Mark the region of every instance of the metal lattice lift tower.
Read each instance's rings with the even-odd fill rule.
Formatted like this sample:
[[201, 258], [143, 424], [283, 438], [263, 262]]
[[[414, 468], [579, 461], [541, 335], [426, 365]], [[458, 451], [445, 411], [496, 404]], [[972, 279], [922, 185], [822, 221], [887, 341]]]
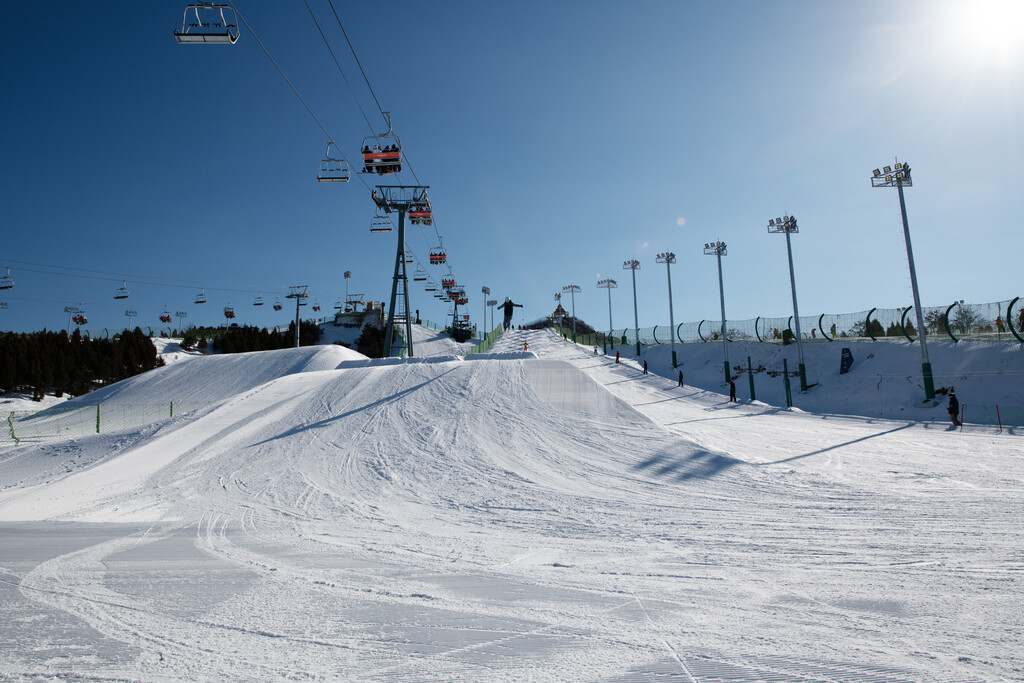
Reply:
[[299, 348], [300, 344], [300, 328], [301, 324], [300, 315], [300, 307], [304, 305], [304, 300], [310, 296], [307, 292], [308, 285], [303, 285], [299, 286], [289, 286], [290, 292], [285, 298], [294, 298], [296, 302], [295, 335], [294, 344], [294, 348]]
[[[394, 325], [404, 323], [408, 357], [414, 357], [411, 327], [412, 322], [409, 312], [411, 308], [409, 297], [405, 241], [405, 216], [410, 210], [429, 209], [430, 205], [427, 195], [428, 186], [378, 186], [372, 195], [377, 207], [389, 214], [396, 211], [399, 215], [394, 275], [385, 338], [384, 353], [390, 357], [394, 335]], [[400, 304], [401, 310], [397, 309], [396, 304]]]

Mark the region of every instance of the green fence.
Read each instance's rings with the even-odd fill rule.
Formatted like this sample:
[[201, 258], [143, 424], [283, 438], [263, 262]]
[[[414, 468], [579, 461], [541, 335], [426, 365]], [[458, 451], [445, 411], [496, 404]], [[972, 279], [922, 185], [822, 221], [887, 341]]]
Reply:
[[[1011, 300], [982, 304], [955, 302], [950, 305], [924, 308], [923, 315], [927, 336], [932, 337], [945, 337], [955, 342], [964, 339], [987, 339], [1024, 343], [1024, 301], [1017, 297]], [[803, 342], [829, 342], [847, 339], [875, 339], [887, 337], [898, 337], [913, 341], [917, 339], [917, 315], [911, 306], [888, 309], [874, 308], [853, 313], [801, 316], [798, 322]], [[722, 341], [722, 324], [720, 319], [707, 319], [699, 321], [678, 323], [674, 330], [668, 324], [638, 329], [622, 328], [613, 330], [585, 335], [577, 334], [577, 342], [583, 345], [603, 346], [606, 339], [613, 345], [653, 345], [659, 344]], [[784, 344], [796, 339], [796, 327], [793, 316], [785, 317], [761, 317], [743, 320], [726, 320], [726, 334], [731, 341], [743, 340]]]
[[211, 402], [168, 402], [157, 404], [101, 404], [71, 407], [58, 407], [37, 411], [10, 411], [6, 413], [6, 426], [0, 432], [0, 447], [4, 447], [82, 437], [92, 434], [113, 432], [140, 427], [211, 405]]
[[499, 325], [479, 344], [471, 348], [465, 355], [480, 353], [485, 353], [489, 351], [496, 341], [501, 335], [501, 326]]

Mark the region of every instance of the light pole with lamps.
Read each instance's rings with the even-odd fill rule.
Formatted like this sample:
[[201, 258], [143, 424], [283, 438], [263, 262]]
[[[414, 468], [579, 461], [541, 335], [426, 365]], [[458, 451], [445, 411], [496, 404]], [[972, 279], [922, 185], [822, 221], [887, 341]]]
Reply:
[[803, 350], [799, 315], [790, 235], [799, 232], [795, 216], [785, 216], [781, 218], [770, 219], [767, 229], [769, 233], [778, 234], [783, 232], [786, 236], [786, 241], [792, 294], [794, 317], [796, 328], [795, 332], [798, 355], [798, 368], [801, 388], [801, 392], [806, 392], [808, 388]]
[[670, 268], [671, 264], [676, 263], [676, 257], [674, 253], [670, 252], [665, 252], [657, 255], [656, 260], [659, 263], [665, 263], [667, 267], [670, 316], [670, 339], [671, 347], [672, 367], [674, 368], [678, 366], [676, 352], [674, 346], [676, 332], [674, 322], [674, 317], [672, 297], [671, 274]]
[[[561, 307], [560, 300], [561, 302], [561, 293], [557, 291], [554, 295], [554, 299], [556, 302], [556, 308], [555, 313], [558, 313], [558, 311]], [[560, 336], [563, 333], [561, 329], [563, 317], [560, 315], [557, 316], [559, 331]]]
[[726, 316], [724, 298], [724, 286], [723, 282], [721, 257], [727, 255], [727, 245], [723, 242], [719, 241], [704, 245], [704, 255], [715, 255], [717, 259], [720, 290], [721, 311], [722, 321], [721, 332], [723, 341], [724, 359], [724, 377], [727, 384], [731, 381], [731, 370], [728, 355], [728, 345]]
[[640, 269], [640, 262], [634, 259], [624, 261], [623, 266], [623, 270], [632, 270], [633, 297], [634, 301], [634, 314], [636, 345], [636, 357], [639, 358], [641, 354], [640, 346], [638, 320], [637, 301], [635, 277], [636, 270]]
[[482, 298], [484, 301], [484, 309], [483, 324], [482, 329], [485, 336], [489, 332], [487, 328], [487, 302], [486, 298], [491, 292], [490, 288], [484, 285], [481, 290], [481, 291], [484, 296]]
[[573, 342], [576, 343], [576, 321], [574, 303], [574, 294], [581, 291], [581, 287], [574, 284], [563, 286], [563, 292], [569, 292], [571, 295], [572, 309], [573, 327], [572, 325]]
[[617, 282], [613, 279], [603, 279], [598, 281], [597, 287], [608, 289], [609, 319], [609, 331], [608, 335], [605, 339], [604, 350], [605, 355], [607, 355], [608, 351], [607, 347], [608, 339], [612, 337], [613, 331], [612, 315], [611, 296], [611, 289], [617, 288]]
[[925, 404], [936, 405], [933, 376], [927, 346], [923, 312], [921, 306], [904, 196], [903, 187], [912, 187], [911, 170], [908, 164], [896, 161], [894, 167], [884, 166], [882, 170], [874, 169], [871, 180], [873, 188], [887, 188], [896, 187], [898, 191], [909, 268], [922, 357], [922, 371], [925, 394]]
[[132, 319], [138, 315], [137, 311], [132, 309], [125, 310], [125, 315], [128, 319], [128, 332], [132, 331], [132, 327], [131, 325]]
[[[485, 306], [490, 307], [491, 309], [491, 324], [494, 325], [494, 306], [498, 303], [496, 299], [490, 299], [485, 302]], [[486, 307], [485, 309], [485, 319], [486, 317]]]

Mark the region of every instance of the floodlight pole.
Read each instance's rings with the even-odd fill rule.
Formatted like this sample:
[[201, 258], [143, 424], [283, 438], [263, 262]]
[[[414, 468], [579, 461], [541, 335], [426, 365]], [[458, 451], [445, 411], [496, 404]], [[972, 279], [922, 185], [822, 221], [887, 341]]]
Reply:
[[794, 316], [796, 327], [796, 337], [798, 356], [798, 370], [801, 388], [801, 392], [806, 392], [808, 387], [802, 342], [802, 336], [798, 309], [793, 260], [790, 234], [799, 232], [795, 216], [786, 216], [782, 218], [770, 219], [768, 227], [768, 233], [784, 233], [786, 237]]
[[285, 298], [294, 298], [296, 302], [295, 336], [294, 343], [294, 348], [299, 348], [300, 344], [300, 308], [304, 299], [310, 296], [306, 291], [308, 285], [303, 285], [299, 286], [290, 286], [290, 292]]
[[608, 340], [613, 333], [611, 294], [610, 290], [617, 287], [617, 282], [613, 279], [605, 279], [598, 281], [597, 286], [608, 290], [609, 323], [609, 335], [605, 338], [604, 349], [605, 356], [608, 352]]
[[872, 187], [896, 187], [898, 191], [909, 268], [922, 357], [922, 374], [925, 392], [925, 403], [936, 404], [933, 375], [928, 353], [923, 311], [921, 305], [904, 196], [903, 186], [912, 187], [911, 169], [908, 164], [896, 161], [894, 170], [885, 165], [883, 173], [877, 169], [873, 170]]
[[639, 358], [641, 354], [639, 337], [638, 314], [637, 299], [635, 277], [635, 273], [640, 267], [640, 262], [634, 259], [624, 261], [623, 266], [623, 270], [632, 270], [632, 282], [633, 288], [634, 310], [635, 336], [636, 340], [636, 357]]
[[130, 309], [125, 311], [125, 316], [128, 317], [128, 330], [131, 331], [132, 329], [131, 324], [133, 317], [137, 316], [137, 311]]
[[573, 342], [576, 343], [576, 322], [574, 302], [574, 297], [575, 293], [581, 291], [580, 286], [573, 284], [563, 286], [563, 292], [570, 292], [571, 295], [573, 323], [572, 331], [573, 335]]
[[484, 312], [482, 329], [486, 335], [490, 332], [487, 328], [487, 297], [491, 292], [490, 288], [484, 285], [481, 289], [482, 294], [484, 295], [482, 298], [484, 302]]
[[671, 347], [672, 367], [675, 368], [678, 366], [676, 352], [674, 347], [675, 337], [675, 333], [674, 316], [672, 298], [671, 273], [670, 268], [671, 264], [676, 263], [676, 257], [674, 253], [670, 252], [658, 254], [656, 259], [658, 263], [665, 263], [667, 268], [670, 316], [670, 339]]
[[345, 271], [344, 276], [346, 288], [346, 294], [345, 303], [348, 304], [349, 298], [349, 281], [351, 277], [351, 271]]
[[183, 332], [182, 327], [182, 319], [187, 317], [187, 312], [183, 311], [176, 311], [176, 316], [179, 320], [179, 326], [178, 331], [180, 335]]
[[721, 311], [722, 321], [721, 332], [723, 341], [724, 363], [724, 377], [727, 385], [732, 379], [728, 353], [728, 348], [727, 327], [724, 297], [724, 286], [721, 257], [727, 254], [727, 245], [721, 241], [705, 244], [704, 251], [704, 255], [715, 255], [717, 259], [720, 293]]

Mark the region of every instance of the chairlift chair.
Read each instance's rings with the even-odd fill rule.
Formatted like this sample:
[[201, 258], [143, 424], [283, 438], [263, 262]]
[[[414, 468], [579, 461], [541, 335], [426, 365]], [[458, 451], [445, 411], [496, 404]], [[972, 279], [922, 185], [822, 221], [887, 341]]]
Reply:
[[442, 265], [446, 263], [446, 251], [441, 247], [431, 250], [429, 254], [429, 262], [433, 265]]
[[0, 277], [0, 290], [4, 290], [13, 288], [14, 282], [10, 275], [10, 269], [8, 266], [6, 275]]
[[391, 220], [387, 215], [383, 214], [382, 215], [379, 209], [371, 221], [371, 225], [370, 229], [371, 233], [376, 233], [391, 232], [393, 228]]
[[159, 318], [162, 323], [168, 323], [168, 324], [172, 322], [172, 318], [168, 311], [165, 310], [160, 316]]
[[[350, 173], [348, 163], [333, 142], [328, 142], [325, 154], [325, 158], [321, 161], [317, 176], [318, 182], [348, 182], [350, 179]], [[335, 149], [333, 156], [331, 149], [333, 146]]]
[[205, 294], [205, 289], [203, 288], [200, 293], [196, 295], [194, 302], [196, 304], [203, 304], [207, 302], [207, 298]]
[[234, 44], [239, 36], [234, 9], [229, 5], [220, 5], [211, 3], [188, 4], [183, 13], [182, 29], [173, 31], [178, 44]]
[[413, 276], [413, 281], [426, 281], [427, 277], [426, 271], [420, 266], [417, 266]]
[[437, 285], [432, 281], [428, 281], [426, 285], [425, 286], [425, 291], [430, 292], [436, 292], [437, 290]]
[[399, 137], [393, 134], [390, 116], [390, 112], [383, 112], [388, 123], [388, 132], [382, 135], [370, 136], [363, 139], [362, 152], [364, 164], [363, 173], [374, 173], [382, 175], [401, 172], [401, 145]]
[[414, 263], [414, 257], [411, 251], [407, 249], [404, 256], [404, 261], [406, 264], [410, 264]]
[[74, 315], [72, 319], [75, 324], [80, 326], [88, 323], [88, 320], [84, 312], [81, 312]]
[[114, 298], [117, 300], [121, 299], [125, 299], [129, 297], [129, 292], [126, 287], [126, 281], [123, 281], [123, 286], [115, 291]]
[[0, 310], [8, 310], [9, 307], [7, 302], [4, 301], [0, 301]]
[[260, 294], [254, 299], [253, 304], [255, 306], [260, 306], [264, 305], [264, 300], [262, 296], [262, 295], [261, 291]]
[[278, 311], [282, 310], [282, 305], [280, 301], [280, 298], [278, 298], [274, 304], [273, 307], [274, 311]]
[[344, 305], [341, 299], [342, 298], [339, 298], [334, 305], [334, 309], [336, 310], [340, 310], [344, 308]]
[[424, 206], [414, 208], [409, 210], [408, 214], [410, 221], [413, 225], [421, 225], [419, 224], [430, 226], [432, 225], [432, 217], [431, 208], [429, 203]]
[[320, 305], [319, 305], [318, 301], [315, 301], [311, 309], [315, 312], [319, 312], [321, 309]]
[[234, 319], [235, 315], [234, 310], [232, 306], [229, 305], [224, 307], [224, 315], [226, 319]]

